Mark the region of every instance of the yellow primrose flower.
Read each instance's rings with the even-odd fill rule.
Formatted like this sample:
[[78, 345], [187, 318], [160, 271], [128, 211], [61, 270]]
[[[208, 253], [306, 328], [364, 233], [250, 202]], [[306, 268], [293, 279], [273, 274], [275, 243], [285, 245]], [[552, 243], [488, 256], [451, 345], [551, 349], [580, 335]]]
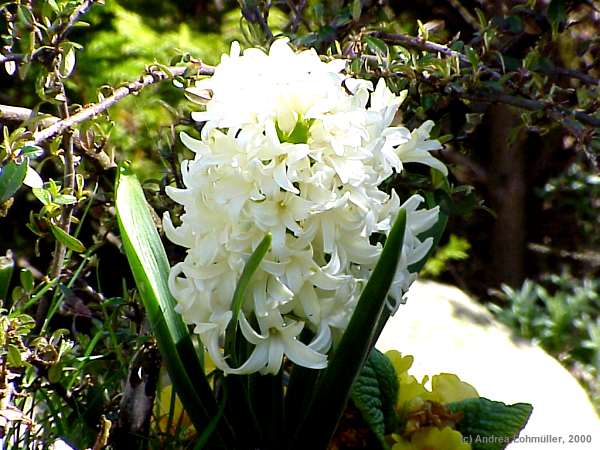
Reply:
[[471, 445], [463, 441], [463, 437], [459, 432], [447, 427], [440, 429], [434, 427], [430, 427], [418, 431], [411, 435], [410, 440], [400, 437], [398, 442], [393, 445], [392, 450], [471, 450]]
[[434, 375], [431, 382], [432, 394], [432, 400], [444, 404], [465, 400], [471, 398], [477, 398], [479, 396], [475, 388], [471, 385], [465, 382], [461, 381], [457, 375], [448, 373], [443, 373], [438, 375]]
[[415, 359], [410, 355], [402, 356], [400, 352], [394, 350], [386, 352], [386, 355], [392, 363], [397, 374], [399, 387], [399, 392], [397, 404], [400, 409], [408, 408], [413, 410], [412, 406], [417, 406], [421, 404], [423, 400], [429, 400], [432, 394], [424, 387], [427, 380], [426, 376], [421, 383], [414, 376], [407, 374]]
[[426, 375], [420, 383], [414, 376], [407, 374], [413, 363], [414, 359], [411, 355], [404, 356], [398, 351], [393, 350], [385, 353], [392, 363], [396, 371], [399, 385], [399, 390], [398, 405], [400, 409], [404, 409], [413, 410], [415, 406], [417, 407], [427, 400], [443, 404], [479, 397], [478, 393], [473, 386], [463, 381], [455, 374], [445, 373], [433, 376], [431, 380], [431, 390], [427, 390], [427, 386], [429, 379]]

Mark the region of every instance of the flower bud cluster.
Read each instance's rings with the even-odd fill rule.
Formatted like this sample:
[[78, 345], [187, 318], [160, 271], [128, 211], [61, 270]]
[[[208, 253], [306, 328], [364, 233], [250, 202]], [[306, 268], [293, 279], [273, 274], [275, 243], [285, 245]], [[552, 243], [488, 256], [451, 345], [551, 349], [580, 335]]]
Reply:
[[[167, 213], [163, 225], [169, 240], [188, 249], [186, 258], [171, 269], [168, 285], [177, 301], [177, 308], [186, 323], [193, 325], [217, 367], [230, 374], [278, 373], [284, 356], [300, 366], [323, 369], [327, 363], [327, 351], [344, 330], [352, 314], [361, 291], [381, 253], [380, 238], [388, 233], [400, 207], [408, 211], [404, 246], [390, 294], [396, 306], [416, 276], [407, 269], [426, 255], [432, 244], [431, 239], [421, 240], [417, 237], [437, 221], [438, 209], [417, 209], [424, 199], [416, 194], [402, 203], [394, 191], [389, 195], [378, 188], [382, 182], [408, 162], [424, 163], [446, 174], [446, 167], [429, 152], [441, 147], [438, 141], [428, 139], [433, 123], [429, 120], [414, 131], [391, 125], [403, 97], [394, 95], [380, 79], [375, 88], [370, 81], [344, 76], [345, 61], [322, 62], [314, 49], [295, 53], [284, 38], [273, 43], [268, 54], [256, 48], [242, 52], [235, 42], [229, 55], [224, 55], [213, 76], [189, 89], [191, 97], [205, 99], [203, 111], [192, 113], [193, 120], [203, 124], [200, 139], [181, 133], [182, 143], [195, 153], [195, 158], [181, 163], [185, 189], [168, 188], [168, 196], [185, 207], [180, 226], [175, 227]], [[245, 263], [267, 232], [272, 234], [272, 246], [249, 283], [239, 320], [241, 334], [255, 347], [248, 359], [236, 368], [223, 352], [223, 336], [232, 317], [232, 297]], [[300, 332], [308, 328], [309, 340], [300, 339]]]

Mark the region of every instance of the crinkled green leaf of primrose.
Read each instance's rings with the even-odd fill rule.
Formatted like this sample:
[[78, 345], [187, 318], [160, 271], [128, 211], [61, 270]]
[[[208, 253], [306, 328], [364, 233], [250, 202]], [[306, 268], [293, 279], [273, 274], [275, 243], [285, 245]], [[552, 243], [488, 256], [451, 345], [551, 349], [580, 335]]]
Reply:
[[394, 408], [398, 393], [398, 379], [391, 361], [380, 351], [373, 348], [359, 376], [352, 387], [351, 397], [354, 404], [371, 430], [385, 448], [384, 436], [393, 430], [396, 420], [396, 414]]
[[0, 203], [4, 202], [14, 195], [22, 185], [28, 170], [28, 159], [26, 158], [19, 164], [13, 161], [8, 162], [6, 165], [0, 168]]
[[319, 380], [304, 421], [293, 436], [292, 449], [326, 448], [335, 431], [344, 410], [354, 382], [358, 376], [371, 350], [374, 336], [385, 305], [385, 300], [394, 277], [401, 254], [406, 224], [406, 211], [401, 209], [387, 238], [381, 255], [360, 297], [349, 324], [327, 367]]
[[454, 402], [447, 405], [452, 412], [462, 412], [465, 417], [457, 424], [456, 428], [471, 444], [473, 450], [502, 450], [516, 437], [526, 424], [532, 412], [531, 404], [521, 403], [507, 405], [501, 402], [489, 400], [485, 398], [473, 398], [458, 402]]
[[[128, 260], [151, 326], [152, 331], [157, 340], [165, 364], [172, 382], [185, 408], [197, 430], [203, 430], [212, 423], [211, 419], [217, 415], [217, 406], [209, 384], [204, 374], [201, 360], [192, 342], [189, 331], [179, 314], [175, 310], [176, 303], [169, 290], [167, 282], [170, 268], [163, 245], [157, 232], [146, 200], [139, 182], [126, 163], [119, 166], [115, 188], [117, 217], [124, 249]], [[233, 436], [223, 418], [217, 427], [216, 434], [222, 443], [231, 442]]]

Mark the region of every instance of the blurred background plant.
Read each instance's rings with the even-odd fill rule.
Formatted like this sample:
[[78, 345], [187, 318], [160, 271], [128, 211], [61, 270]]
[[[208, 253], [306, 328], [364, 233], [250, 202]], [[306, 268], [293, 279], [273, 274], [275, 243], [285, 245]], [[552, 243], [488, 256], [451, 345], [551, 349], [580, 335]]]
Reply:
[[[435, 135], [447, 146], [438, 156], [451, 168], [450, 185], [414, 166], [392, 184], [400, 191], [416, 188], [437, 200], [449, 216], [449, 233], [425, 269], [427, 276], [459, 285], [488, 303], [521, 337], [537, 340], [568, 367], [598, 399], [598, 287], [600, 276], [600, 179], [598, 174], [600, 78], [600, 3], [594, 0], [505, 0], [490, 2], [467, 0], [387, 2], [383, 0], [193, 1], [115, 0], [106, 3], [88, 0], [0, 1], [0, 123], [4, 131], [0, 152], [0, 287], [2, 301], [1, 370], [3, 448], [24, 448], [38, 440], [49, 444], [59, 436], [79, 448], [110, 446], [185, 448], [192, 440], [173, 395], [160, 391], [161, 413], [152, 407], [157, 386], [161, 386], [156, 353], [122, 249], [114, 214], [115, 161], [131, 160], [158, 215], [175, 206], [164, 196], [164, 186], [180, 182], [179, 161], [188, 154], [176, 137], [181, 130], [198, 131], [188, 117], [191, 107], [181, 89], [198, 76], [198, 60], [214, 65], [233, 39], [247, 46], [262, 46], [279, 34], [289, 35], [297, 46], [313, 46], [326, 56], [350, 59], [349, 72], [364, 78], [384, 77], [393, 91], [409, 90], [400, 120], [412, 129], [428, 118], [436, 121]], [[107, 109], [48, 137], [39, 134], [59, 121], [111, 98], [122, 87], [128, 93]], [[179, 250], [167, 244], [169, 256], [177, 260]], [[132, 398], [146, 405], [132, 413]], [[148, 83], [130, 90], [141, 75]], [[167, 65], [181, 68], [177, 74], [169, 73]]]

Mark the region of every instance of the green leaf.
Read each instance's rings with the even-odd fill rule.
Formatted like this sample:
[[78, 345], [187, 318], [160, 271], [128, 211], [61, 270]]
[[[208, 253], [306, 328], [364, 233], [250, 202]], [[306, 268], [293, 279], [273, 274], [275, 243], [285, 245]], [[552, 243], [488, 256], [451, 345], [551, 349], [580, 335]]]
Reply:
[[25, 156], [31, 159], [35, 159], [43, 155], [44, 151], [40, 146], [34, 145], [25, 145], [27, 146], [23, 146], [20, 150], [22, 156]]
[[74, 43], [68, 42], [62, 43], [62, 53], [60, 61], [59, 68], [60, 75], [64, 78], [69, 77], [73, 71], [75, 67], [76, 62], [75, 47]]
[[14, 268], [14, 261], [11, 252], [7, 252], [7, 256], [0, 256], [0, 301], [7, 300], [8, 291]]
[[[412, 273], [418, 273], [423, 268], [431, 254], [436, 251], [437, 246], [442, 236], [448, 222], [448, 214], [440, 208], [438, 220], [430, 229], [419, 235], [419, 239], [423, 241], [429, 237], [433, 237], [433, 243], [431, 248], [424, 258], [408, 267], [409, 271]], [[428, 207], [432, 207], [433, 203], [429, 204], [432, 201], [428, 201]]]
[[306, 419], [295, 434], [292, 449], [326, 448], [335, 430], [347, 403], [354, 382], [361, 370], [374, 342], [374, 337], [384, 308], [386, 297], [395, 274], [397, 264], [401, 254], [406, 224], [406, 211], [401, 208], [384, 246], [382, 253], [360, 297], [349, 324], [314, 393], [312, 402], [306, 414]]
[[13, 196], [21, 186], [26, 175], [28, 166], [28, 159], [27, 158], [20, 164], [15, 163], [17, 162], [11, 161], [0, 169], [0, 203], [4, 202]]
[[360, 0], [353, 0], [352, 7], [352, 17], [355, 22], [359, 20], [361, 15], [362, 9], [362, 1]]
[[351, 397], [355, 405], [359, 410], [363, 418], [371, 430], [382, 444], [384, 441], [385, 428], [384, 421], [384, 416], [382, 408], [381, 393], [375, 369], [368, 359], [359, 376], [352, 387]]
[[7, 361], [10, 367], [20, 367], [26, 364], [23, 360], [20, 349], [16, 345], [8, 343], [7, 348], [8, 350]]
[[[118, 169], [116, 185], [116, 212], [124, 248], [127, 257], [151, 326], [152, 331], [158, 342], [159, 348], [176, 391], [197, 430], [203, 430], [211, 424], [211, 420], [217, 415], [217, 405], [198, 355], [194, 347], [187, 327], [179, 314], [175, 310], [176, 303], [168, 288], [169, 263], [140, 184], [128, 165], [123, 163]], [[219, 422], [216, 434], [223, 442], [231, 443], [233, 436], [225, 418]]]
[[57, 240], [62, 243], [68, 248], [73, 251], [80, 253], [85, 252], [85, 247], [82, 242], [75, 237], [69, 234], [61, 228], [51, 223], [51, 231], [55, 238]]
[[37, 199], [45, 206], [49, 205], [52, 201], [52, 196], [49, 191], [43, 188], [32, 188], [32, 192]]
[[66, 194], [62, 194], [53, 199], [54, 203], [61, 205], [69, 205], [77, 203], [77, 199], [74, 195]]
[[394, 408], [398, 393], [398, 379], [391, 361], [383, 354], [377, 350], [373, 349], [353, 387], [351, 396], [354, 404], [359, 410], [363, 418], [379, 441], [385, 447], [384, 436], [395, 428], [396, 416]]
[[485, 398], [474, 398], [452, 403], [447, 405], [452, 412], [461, 412], [465, 415], [456, 428], [464, 436], [466, 441], [470, 442], [473, 450], [503, 450], [515, 436], [516, 437], [526, 424], [532, 412], [531, 404], [521, 403], [507, 405], [501, 402], [492, 401]]
[[[236, 359], [235, 344], [238, 327], [239, 316], [244, 300], [245, 293], [253, 274], [254, 274], [271, 246], [271, 235], [267, 233], [249, 258], [245, 265], [242, 273], [235, 289], [232, 301], [232, 317], [226, 330], [225, 345], [226, 355], [231, 356], [234, 360]], [[235, 361], [236, 365], [239, 362]]]
[[365, 36], [364, 38], [368, 48], [376, 55], [382, 58], [387, 58], [389, 51], [387, 44], [382, 40], [378, 38], [371, 36]]
[[548, 18], [550, 22], [552, 29], [553, 37], [558, 33], [561, 23], [565, 21], [567, 17], [565, 5], [565, 0], [552, 0], [548, 6], [547, 13]]
[[382, 410], [384, 415], [384, 422], [386, 435], [390, 433], [396, 428], [396, 422], [397, 418], [395, 410], [395, 406], [397, 401], [399, 388], [397, 375], [393, 365], [389, 358], [379, 351], [373, 348], [369, 359], [375, 370], [379, 384], [381, 395]]
[[464, 49], [466, 50], [466, 55], [473, 69], [473, 71], [477, 71], [477, 70], [479, 63], [479, 56], [475, 50], [472, 47], [468, 46]]
[[34, 284], [33, 274], [32, 273], [29, 269], [23, 268], [20, 272], [20, 279], [21, 285], [27, 292], [31, 292], [33, 290]]

